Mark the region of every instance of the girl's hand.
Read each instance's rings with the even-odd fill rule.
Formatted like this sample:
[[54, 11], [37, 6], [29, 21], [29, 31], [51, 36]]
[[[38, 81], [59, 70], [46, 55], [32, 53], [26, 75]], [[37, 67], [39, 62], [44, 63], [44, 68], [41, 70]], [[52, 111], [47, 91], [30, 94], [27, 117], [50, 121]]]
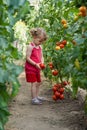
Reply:
[[35, 67], [41, 70], [40, 64], [38, 62], [37, 64], [36, 62]]

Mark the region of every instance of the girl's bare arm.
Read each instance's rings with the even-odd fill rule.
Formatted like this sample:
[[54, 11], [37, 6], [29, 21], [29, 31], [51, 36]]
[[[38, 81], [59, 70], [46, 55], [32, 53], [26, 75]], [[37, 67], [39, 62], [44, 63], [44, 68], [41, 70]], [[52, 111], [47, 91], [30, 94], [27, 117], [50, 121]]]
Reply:
[[33, 47], [30, 45], [27, 46], [26, 55], [26, 59], [30, 64], [35, 65], [36, 63], [30, 58], [32, 51]]

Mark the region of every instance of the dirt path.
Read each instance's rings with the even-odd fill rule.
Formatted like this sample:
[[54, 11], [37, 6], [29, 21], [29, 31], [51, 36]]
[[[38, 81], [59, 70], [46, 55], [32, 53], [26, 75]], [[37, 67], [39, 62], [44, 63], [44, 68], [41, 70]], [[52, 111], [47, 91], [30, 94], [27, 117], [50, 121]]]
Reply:
[[82, 106], [79, 105], [78, 100], [73, 100], [70, 96], [69, 94], [65, 94], [65, 99], [57, 102], [54, 102], [51, 97], [52, 97], [52, 93], [50, 89], [49, 90], [49, 86], [48, 82], [43, 80], [42, 85], [41, 94], [47, 98], [48, 100], [43, 103], [43, 105], [31, 105], [30, 87], [28, 85], [25, 81], [25, 76], [24, 71], [20, 76], [19, 78], [21, 85], [20, 91], [16, 98], [13, 100], [10, 106], [10, 110], [11, 116], [9, 117], [9, 121], [6, 126], [6, 130], [85, 130], [84, 113], [82, 109]]

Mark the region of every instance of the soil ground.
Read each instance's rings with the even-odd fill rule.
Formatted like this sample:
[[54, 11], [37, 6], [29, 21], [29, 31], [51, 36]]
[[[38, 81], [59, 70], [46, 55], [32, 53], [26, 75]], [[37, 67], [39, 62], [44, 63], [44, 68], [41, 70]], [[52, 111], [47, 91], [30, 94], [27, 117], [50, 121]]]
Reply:
[[56, 102], [52, 100], [52, 92], [51, 87], [49, 82], [43, 78], [43, 82], [42, 80], [40, 95], [46, 97], [47, 100], [42, 103], [44, 104], [40, 105], [33, 105], [31, 104], [30, 85], [26, 83], [25, 78], [25, 74], [24, 72], [19, 76], [19, 80], [21, 85], [19, 93], [9, 106], [9, 108], [11, 115], [7, 124], [5, 130], [87, 130], [86, 126], [85, 115], [83, 109], [83, 105], [79, 103], [78, 99], [72, 99], [72, 98], [69, 92], [65, 92], [64, 94], [65, 96], [64, 100], [59, 100]]

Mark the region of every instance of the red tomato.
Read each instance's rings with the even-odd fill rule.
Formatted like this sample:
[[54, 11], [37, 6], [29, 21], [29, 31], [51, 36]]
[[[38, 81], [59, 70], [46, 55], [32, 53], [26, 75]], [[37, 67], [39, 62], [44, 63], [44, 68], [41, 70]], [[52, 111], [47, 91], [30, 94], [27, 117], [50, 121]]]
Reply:
[[57, 70], [53, 70], [52, 73], [54, 76], [58, 75], [58, 71]]
[[65, 86], [69, 84], [68, 83], [67, 81], [63, 81], [63, 85]]
[[50, 66], [53, 66], [53, 63], [51, 62], [47, 64]]
[[52, 99], [56, 101], [57, 99], [56, 95], [54, 95], [53, 94]]
[[60, 46], [59, 44], [60, 48], [64, 48], [64, 44], [60, 44]]
[[44, 63], [40, 63], [40, 67], [41, 69], [45, 69], [45, 67]]
[[57, 87], [54, 86], [52, 89], [55, 93], [57, 91]]
[[57, 90], [55, 93], [56, 97], [60, 97], [60, 94]]
[[65, 41], [64, 39], [62, 42], [63, 45], [66, 45], [67, 43], [66, 39]]
[[59, 89], [60, 88], [62, 87], [62, 84], [60, 83], [57, 84]]
[[64, 91], [64, 88], [60, 88], [59, 91], [61, 93], [65, 92]]
[[58, 88], [58, 84], [56, 84], [53, 86]]
[[50, 65], [50, 67], [49, 65], [50, 69], [53, 69], [53, 66]]
[[60, 94], [60, 98], [61, 100], [64, 99], [64, 95], [62, 94]]

